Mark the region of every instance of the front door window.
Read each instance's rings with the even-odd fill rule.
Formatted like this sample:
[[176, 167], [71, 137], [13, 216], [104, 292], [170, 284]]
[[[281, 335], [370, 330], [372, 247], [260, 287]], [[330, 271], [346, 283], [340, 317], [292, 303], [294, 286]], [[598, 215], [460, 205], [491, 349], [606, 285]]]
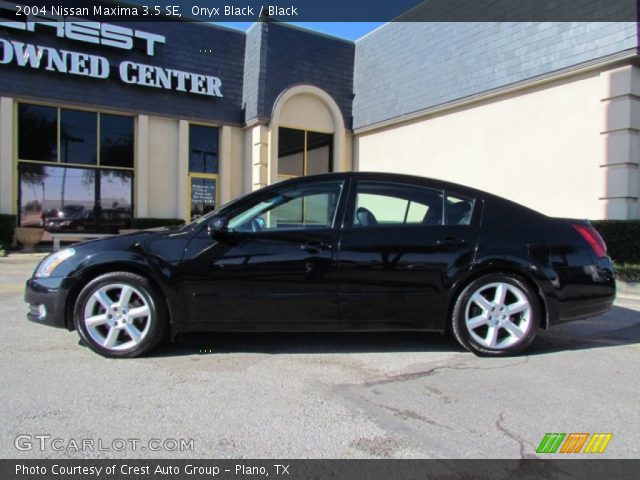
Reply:
[[295, 186], [275, 192], [270, 196], [255, 203], [247, 209], [231, 218], [229, 224], [229, 228], [236, 231], [289, 230], [324, 229], [333, 226], [343, 184], [342, 180], [310, 184], [299, 187]]

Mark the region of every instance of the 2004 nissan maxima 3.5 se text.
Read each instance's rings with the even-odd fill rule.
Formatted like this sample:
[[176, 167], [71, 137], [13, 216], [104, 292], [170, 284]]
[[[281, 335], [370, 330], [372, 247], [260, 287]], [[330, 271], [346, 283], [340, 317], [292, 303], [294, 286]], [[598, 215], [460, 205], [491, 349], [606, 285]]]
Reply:
[[378, 173], [335, 173], [288, 180], [247, 195], [183, 227], [161, 231], [146, 231], [82, 243], [59, 251], [43, 259], [26, 286], [25, 299], [29, 306], [29, 320], [76, 331], [93, 351], [108, 357], [135, 357], [151, 350], [164, 336], [196, 331], [387, 331], [394, 330], [437, 331], [451, 330], [462, 346], [477, 354], [495, 356], [518, 354], [533, 342], [538, 329], [604, 312], [612, 305], [615, 295], [615, 282], [604, 242], [588, 221], [551, 218], [491, 194], [454, 184], [418, 177]]

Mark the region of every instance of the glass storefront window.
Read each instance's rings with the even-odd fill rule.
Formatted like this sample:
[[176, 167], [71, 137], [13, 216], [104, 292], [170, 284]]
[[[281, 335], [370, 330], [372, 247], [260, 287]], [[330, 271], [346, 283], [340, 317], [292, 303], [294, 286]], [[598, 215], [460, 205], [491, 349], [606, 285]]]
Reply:
[[97, 165], [124, 168], [133, 168], [134, 150], [134, 117], [120, 115], [99, 113], [79, 110], [19, 103], [18, 108], [18, 160], [41, 161], [80, 165]]
[[333, 135], [322, 133], [309, 131], [307, 134], [307, 148], [306, 175], [326, 173], [331, 171], [332, 149]]
[[58, 121], [56, 108], [36, 105], [23, 104], [19, 104], [18, 111], [18, 155], [20, 159], [53, 162], [57, 161], [57, 127]]
[[121, 229], [125, 229], [130, 228], [130, 221], [132, 217], [132, 207], [131, 203], [132, 191], [133, 175], [131, 171], [119, 170], [100, 170], [100, 188], [99, 192], [100, 216], [100, 220], [99, 227], [101, 231], [115, 232]]
[[50, 166], [35, 164], [22, 164], [19, 169], [20, 183], [20, 226], [43, 226], [49, 231], [59, 231], [66, 230], [77, 215], [85, 211], [93, 209], [95, 201], [95, 175], [93, 170], [79, 168]]
[[219, 129], [216, 127], [211, 127], [196, 125], [189, 125], [189, 170], [191, 173], [214, 174], [218, 174], [218, 158], [219, 136]]
[[97, 162], [97, 113], [91, 112], [67, 109], [61, 109], [60, 118], [60, 162], [85, 165], [95, 165]]
[[333, 135], [324, 133], [280, 127], [278, 138], [278, 179], [283, 180], [289, 178], [330, 172], [331, 168], [333, 152]]
[[129, 171], [96, 169], [30, 164], [24, 163], [19, 167], [20, 187], [20, 226], [41, 226], [50, 232], [96, 232], [117, 233], [118, 229], [129, 228], [132, 214], [131, 206], [133, 173]]
[[133, 168], [134, 160], [134, 151], [133, 130], [134, 132], [133, 118], [121, 115], [105, 114], [100, 114], [100, 164], [105, 166], [129, 168]]
[[[18, 107], [18, 168], [19, 224], [23, 226], [41, 226], [50, 232], [94, 232], [117, 233], [119, 229], [130, 228], [132, 213], [133, 175], [133, 117], [21, 103]], [[117, 167], [107, 169], [102, 166]]]
[[280, 128], [278, 140], [278, 166], [279, 176], [290, 177], [304, 176], [305, 131], [287, 128]]

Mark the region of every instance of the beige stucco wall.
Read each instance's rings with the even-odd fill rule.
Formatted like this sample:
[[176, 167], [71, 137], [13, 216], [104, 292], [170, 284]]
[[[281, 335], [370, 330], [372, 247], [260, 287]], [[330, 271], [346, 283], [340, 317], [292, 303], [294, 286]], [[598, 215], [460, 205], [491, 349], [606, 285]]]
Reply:
[[275, 103], [269, 125], [258, 125], [248, 128], [245, 140], [246, 155], [244, 163], [252, 166], [251, 181], [251, 186], [253, 190], [278, 182], [278, 139], [280, 127], [285, 127], [333, 133], [333, 171], [339, 171], [350, 170], [352, 163], [351, 154], [352, 148], [346, 144], [352, 140], [346, 131], [342, 114], [336, 102], [329, 94], [315, 86], [307, 85], [298, 85], [282, 91]]
[[279, 120], [279, 125], [285, 127], [290, 126], [294, 128], [330, 133], [334, 133], [334, 122], [329, 108], [316, 96], [306, 93], [300, 93], [287, 100], [282, 109]]
[[606, 215], [605, 204], [601, 199], [605, 194], [606, 172], [604, 168], [605, 142], [602, 133], [606, 121], [602, 98], [601, 72], [596, 71], [515, 92], [381, 130], [357, 134], [354, 141], [355, 164], [360, 171], [384, 171], [415, 174], [461, 183], [497, 194], [536, 209], [548, 215], [598, 219]]
[[0, 213], [5, 214], [16, 214], [16, 209], [14, 202], [14, 180], [13, 175], [14, 153], [14, 140], [13, 139], [14, 133], [13, 118], [14, 105], [12, 98], [2, 97], [0, 100]]
[[[136, 125], [136, 189], [135, 193], [136, 217], [187, 218], [189, 202], [188, 193], [189, 135], [189, 121], [152, 116], [139, 116]], [[244, 129], [236, 127], [220, 126], [218, 197], [220, 205], [245, 194], [244, 141]]]
[[245, 133], [243, 128], [235, 127], [225, 127], [229, 132], [229, 142], [230, 148], [227, 154], [229, 155], [228, 163], [230, 170], [230, 177], [228, 180], [228, 189], [226, 195], [220, 199], [222, 204], [250, 192], [250, 188], [246, 189], [245, 179], [250, 176], [249, 171], [245, 165], [244, 153], [245, 143]]
[[640, 68], [630, 65], [601, 73], [602, 103], [604, 114], [601, 133], [604, 143], [602, 170], [604, 170], [606, 179], [602, 198], [604, 205], [604, 217], [616, 219], [639, 218], [639, 210], [640, 178], [639, 174], [640, 154]]
[[183, 217], [183, 213], [179, 211], [179, 205], [178, 198], [180, 177], [179, 172], [179, 148], [179, 120], [157, 117], [149, 117], [149, 161], [147, 179], [148, 186], [147, 195], [148, 201], [147, 216], [152, 217], [177, 218]]

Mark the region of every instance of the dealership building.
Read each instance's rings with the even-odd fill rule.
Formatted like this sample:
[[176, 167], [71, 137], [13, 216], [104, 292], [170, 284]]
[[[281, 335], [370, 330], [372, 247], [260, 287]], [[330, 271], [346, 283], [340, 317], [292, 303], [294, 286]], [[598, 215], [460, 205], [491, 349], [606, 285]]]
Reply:
[[420, 175], [456, 182], [495, 193], [555, 217], [638, 219], [640, 140], [640, 73], [638, 69], [638, 30], [636, 22], [386, 23], [354, 43], [275, 22], [257, 22], [246, 33], [203, 23], [171, 22], [157, 23], [19, 22], [0, 9], [0, 189], [0, 213], [17, 215], [20, 225], [45, 224], [49, 215], [74, 216], [87, 212], [78, 229], [104, 229], [130, 217], [191, 219], [243, 194], [286, 178], [330, 171], [387, 171]]

